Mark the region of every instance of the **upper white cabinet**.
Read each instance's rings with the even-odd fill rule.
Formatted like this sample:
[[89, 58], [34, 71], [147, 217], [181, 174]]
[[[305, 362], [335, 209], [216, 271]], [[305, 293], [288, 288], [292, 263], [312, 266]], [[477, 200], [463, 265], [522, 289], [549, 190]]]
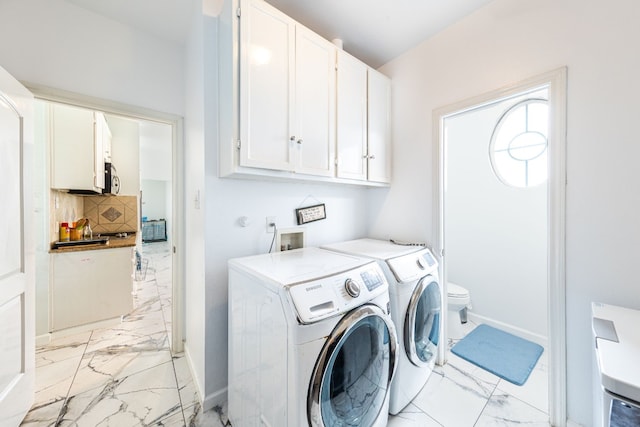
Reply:
[[51, 170], [51, 189], [72, 190], [100, 193], [104, 187], [104, 156], [102, 135], [97, 134], [96, 118], [94, 111], [78, 107], [52, 103], [49, 110], [50, 116]]
[[294, 21], [262, 0], [242, 1], [241, 17], [240, 116], [240, 165], [244, 166], [324, 176], [333, 176], [335, 114], [335, 46]]
[[389, 78], [372, 68], [368, 68], [368, 95], [367, 110], [368, 114], [367, 127], [367, 179], [374, 182], [391, 183], [391, 141], [390, 108], [391, 82]]
[[262, 1], [241, 1], [241, 42], [240, 121], [240, 165], [245, 166], [279, 170], [293, 170], [292, 143], [289, 138], [292, 134], [294, 91], [293, 85], [294, 79], [294, 58], [292, 54], [295, 46], [295, 32], [294, 21]]
[[342, 178], [367, 180], [367, 65], [341, 50], [338, 54], [337, 85], [337, 177]]
[[389, 109], [390, 101], [390, 80], [382, 74], [372, 69], [347, 53], [342, 51], [338, 53], [337, 86], [337, 177], [381, 183], [391, 183], [391, 149]]
[[[219, 22], [218, 43], [219, 63], [219, 176], [256, 176], [289, 179], [357, 183], [375, 185], [387, 183], [376, 174], [376, 179], [368, 179], [367, 170], [371, 154], [368, 150], [368, 67], [360, 61], [339, 50], [336, 46], [271, 6], [263, 0], [234, 0], [224, 3]], [[350, 154], [343, 157], [337, 153], [337, 148]], [[339, 127], [340, 122], [351, 125]], [[356, 151], [358, 158], [352, 156]]]
[[316, 34], [299, 25], [296, 28], [296, 73], [294, 123], [294, 131], [292, 137], [295, 141], [296, 172], [315, 175], [334, 176], [335, 154], [335, 67], [336, 47]]

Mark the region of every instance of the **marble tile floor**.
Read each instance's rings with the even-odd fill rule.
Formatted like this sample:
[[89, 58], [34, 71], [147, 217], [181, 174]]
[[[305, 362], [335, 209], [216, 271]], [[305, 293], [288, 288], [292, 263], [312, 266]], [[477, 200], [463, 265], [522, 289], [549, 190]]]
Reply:
[[[169, 347], [171, 300], [171, 278], [169, 245], [163, 242], [143, 244], [142, 257], [148, 260], [146, 276], [134, 285], [134, 310], [115, 327], [94, 330], [56, 340], [36, 350], [36, 401], [21, 426], [70, 426], [74, 427], [113, 426], [152, 426], [229, 427], [225, 405], [203, 413], [185, 358], [180, 354], [172, 354]], [[449, 353], [449, 363], [436, 369], [421, 392], [403, 412], [389, 418], [388, 427], [472, 427], [525, 425], [530, 426], [547, 426], [547, 360], [544, 352], [526, 384], [521, 387], [515, 386]], [[474, 326], [470, 321], [466, 326], [470, 331]]]
[[[522, 387], [514, 385], [468, 362], [449, 352], [447, 365], [437, 366], [418, 396], [398, 415], [389, 417], [388, 427], [423, 427], [440, 426], [449, 427], [538, 426], [549, 426], [548, 417], [548, 382], [547, 353], [543, 353], [527, 381]], [[466, 333], [470, 332], [476, 325], [470, 321], [465, 325]], [[447, 346], [451, 348], [456, 342], [450, 341]]]
[[97, 329], [58, 339], [36, 349], [36, 389], [35, 402], [21, 426], [118, 426], [228, 426], [224, 408], [219, 408], [203, 413], [186, 361], [182, 354], [172, 354], [169, 346], [171, 326], [171, 256], [168, 242], [155, 242], [142, 245], [142, 256], [146, 261], [146, 274], [134, 283], [134, 309], [116, 327]]

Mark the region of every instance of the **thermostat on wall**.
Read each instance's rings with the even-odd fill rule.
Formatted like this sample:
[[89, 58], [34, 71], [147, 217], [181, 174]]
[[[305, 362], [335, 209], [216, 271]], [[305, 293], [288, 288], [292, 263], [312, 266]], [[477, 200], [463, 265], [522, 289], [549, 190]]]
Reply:
[[310, 207], [300, 208], [296, 209], [296, 213], [297, 221], [298, 225], [304, 224], [315, 221], [321, 220], [326, 218], [325, 204], [317, 204], [319, 205], [308, 206]]

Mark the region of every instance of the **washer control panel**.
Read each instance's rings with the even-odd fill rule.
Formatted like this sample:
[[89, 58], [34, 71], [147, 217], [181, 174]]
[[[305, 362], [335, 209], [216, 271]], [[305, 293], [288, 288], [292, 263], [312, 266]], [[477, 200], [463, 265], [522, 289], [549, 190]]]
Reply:
[[437, 261], [429, 249], [425, 248], [419, 251], [387, 260], [388, 265], [398, 282], [403, 283], [414, 281], [437, 269]]
[[382, 271], [376, 262], [371, 262], [361, 267], [334, 275], [312, 281], [296, 284], [286, 288], [290, 299], [296, 310], [298, 320], [304, 324], [311, 323], [346, 312], [371, 300], [387, 292], [388, 284]]

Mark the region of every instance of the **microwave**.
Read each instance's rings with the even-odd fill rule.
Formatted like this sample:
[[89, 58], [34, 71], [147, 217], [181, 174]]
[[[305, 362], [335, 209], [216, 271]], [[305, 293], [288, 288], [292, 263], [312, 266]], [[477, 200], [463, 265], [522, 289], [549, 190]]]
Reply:
[[110, 162], [105, 162], [105, 184], [102, 193], [109, 195], [115, 195], [119, 194], [120, 188], [120, 180], [117, 174], [117, 171], [114, 165]]

